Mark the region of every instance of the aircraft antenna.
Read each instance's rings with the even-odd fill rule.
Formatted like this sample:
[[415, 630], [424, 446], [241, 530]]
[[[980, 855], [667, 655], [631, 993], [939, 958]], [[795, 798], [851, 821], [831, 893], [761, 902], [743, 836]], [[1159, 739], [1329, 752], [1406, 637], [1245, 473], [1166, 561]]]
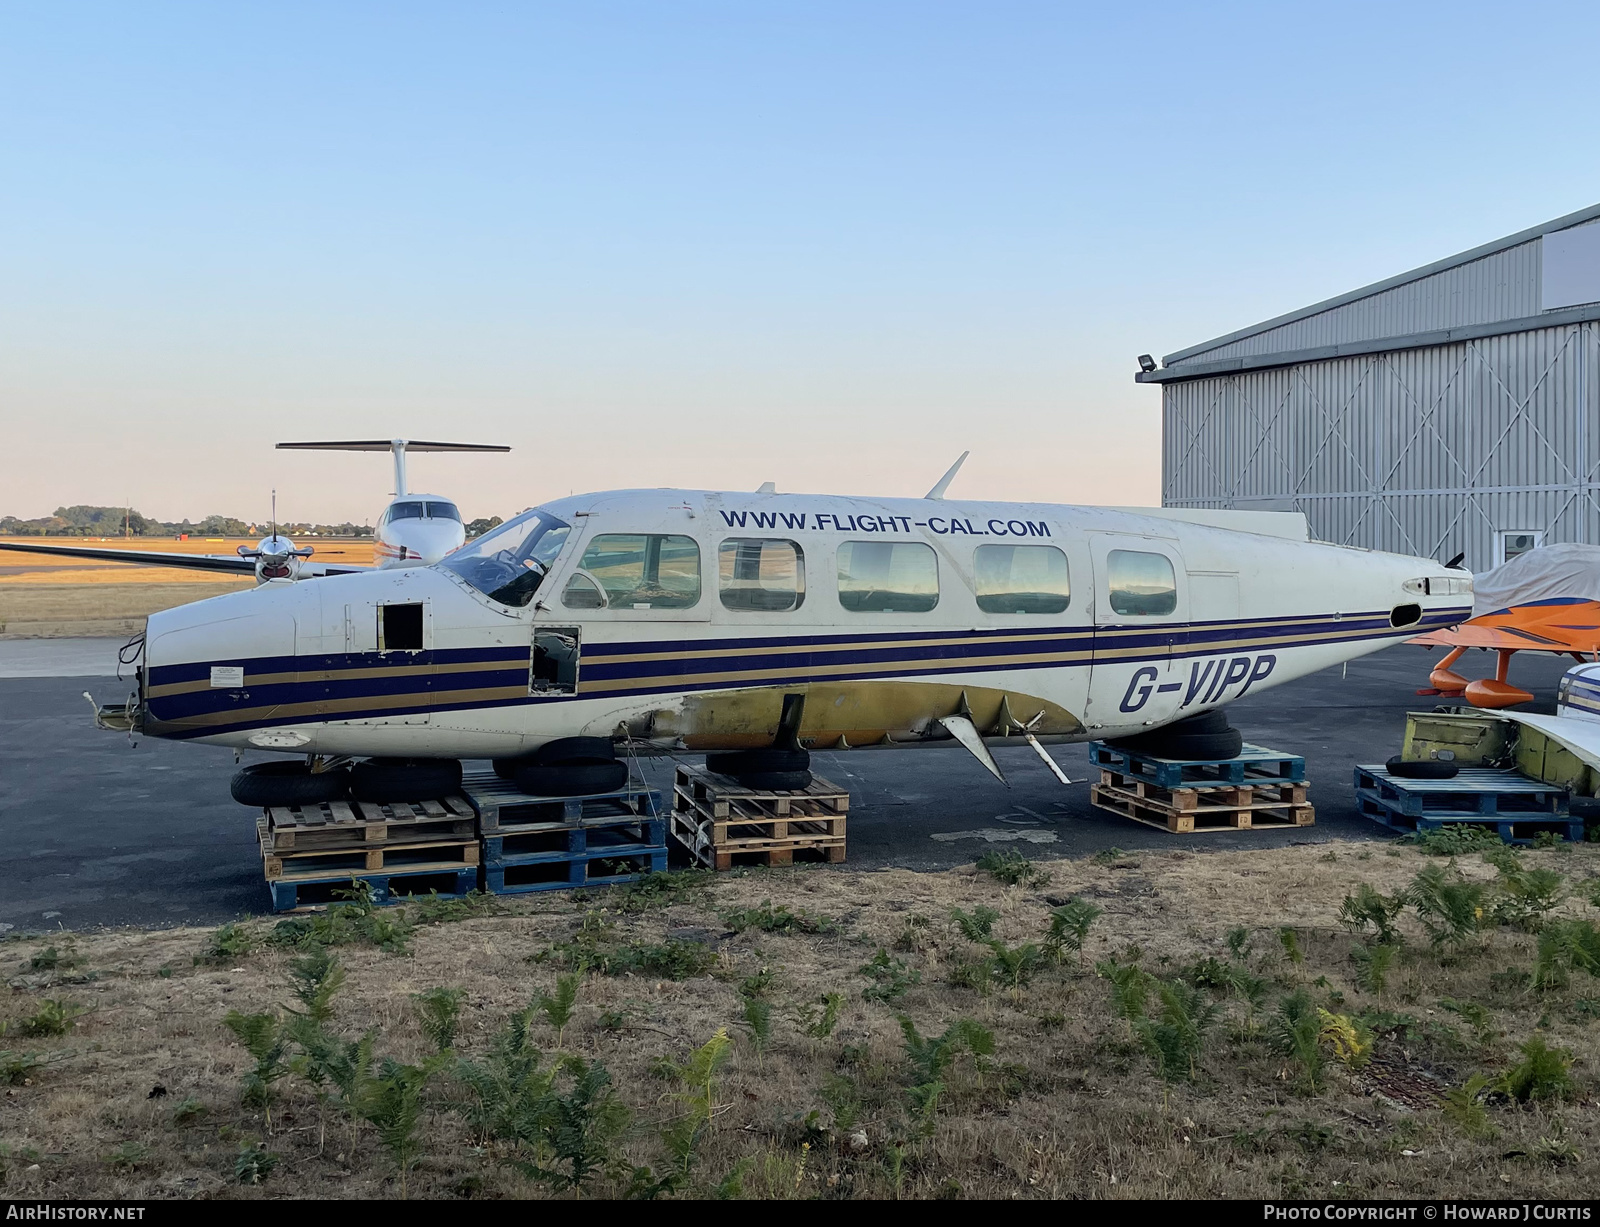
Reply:
[[970, 454], [970, 450], [962, 453], [946, 473], [924, 497], [931, 500], [942, 500], [947, 489]]

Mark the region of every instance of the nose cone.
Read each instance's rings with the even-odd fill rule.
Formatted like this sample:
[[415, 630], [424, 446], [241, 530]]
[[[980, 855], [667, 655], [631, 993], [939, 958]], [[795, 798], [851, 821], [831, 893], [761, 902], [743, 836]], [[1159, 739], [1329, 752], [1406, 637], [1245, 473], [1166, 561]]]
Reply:
[[407, 560], [430, 566], [464, 543], [464, 528], [459, 522], [445, 519], [419, 519], [397, 521], [388, 527], [385, 534], [392, 545], [405, 547]]
[[151, 736], [178, 738], [204, 737], [243, 727], [260, 720], [264, 709], [274, 705], [274, 685], [294, 677], [297, 623], [316, 601], [315, 594], [302, 591], [303, 585], [269, 585], [249, 591], [232, 593], [153, 614], [147, 619], [144, 688], [145, 705], [144, 732]]

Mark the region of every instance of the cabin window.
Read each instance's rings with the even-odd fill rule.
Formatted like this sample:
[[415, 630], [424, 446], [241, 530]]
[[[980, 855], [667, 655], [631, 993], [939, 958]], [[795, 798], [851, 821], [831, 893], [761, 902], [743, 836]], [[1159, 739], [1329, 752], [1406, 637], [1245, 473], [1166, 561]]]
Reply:
[[984, 545], [975, 550], [976, 600], [983, 612], [999, 614], [1055, 614], [1066, 610], [1071, 600], [1067, 558], [1062, 551], [1052, 546]]
[[743, 612], [785, 612], [798, 609], [804, 601], [805, 590], [803, 550], [795, 542], [783, 539], [734, 538], [723, 541], [719, 548], [719, 587], [722, 604], [727, 609]]
[[838, 593], [842, 608], [854, 612], [928, 612], [935, 608], [939, 599], [937, 559], [932, 547], [919, 542], [847, 541], [839, 544], [837, 556]]
[[1115, 614], [1134, 616], [1160, 616], [1173, 614], [1177, 604], [1177, 593], [1174, 569], [1166, 555], [1150, 552], [1123, 550], [1111, 550], [1108, 556], [1109, 603]]
[[378, 647], [380, 651], [413, 650], [422, 650], [424, 633], [423, 605], [419, 603], [384, 605], [380, 607], [380, 615]]
[[577, 566], [599, 585], [610, 608], [623, 610], [686, 609], [698, 604], [701, 593], [700, 561], [697, 543], [688, 536], [649, 534], [602, 534], [589, 542]]
[[581, 574], [575, 574], [569, 580], [563, 593], [562, 601], [566, 607], [577, 609], [599, 609], [605, 606], [605, 599], [598, 585], [590, 578]]

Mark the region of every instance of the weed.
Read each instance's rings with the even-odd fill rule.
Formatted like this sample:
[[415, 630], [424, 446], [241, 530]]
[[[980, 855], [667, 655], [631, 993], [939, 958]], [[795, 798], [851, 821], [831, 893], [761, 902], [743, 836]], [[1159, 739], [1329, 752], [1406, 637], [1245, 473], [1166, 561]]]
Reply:
[[945, 1076], [963, 1049], [970, 1053], [981, 1074], [984, 1061], [995, 1053], [994, 1033], [973, 1020], [961, 1019], [949, 1025], [940, 1036], [932, 1038], [923, 1037], [909, 1017], [902, 1015], [897, 1017], [904, 1039], [906, 1054], [911, 1071], [908, 1087], [908, 1097], [922, 1136], [931, 1136], [937, 1106], [945, 1087]]
[[837, 1024], [844, 1000], [844, 995], [837, 992], [830, 992], [823, 995], [813, 1007], [815, 1013], [807, 1012], [800, 1020], [801, 1028], [807, 1036], [817, 1039], [827, 1038], [831, 1035]]
[[1226, 936], [1226, 943], [1231, 958], [1237, 961], [1244, 962], [1251, 952], [1250, 933], [1249, 929], [1243, 926], [1239, 926], [1230, 929]]
[[149, 1156], [148, 1146], [136, 1141], [126, 1141], [104, 1157], [104, 1162], [117, 1171], [125, 1173], [131, 1172], [146, 1162]]
[[1316, 1095], [1321, 1089], [1323, 1061], [1321, 1043], [1322, 1022], [1305, 989], [1298, 989], [1281, 1000], [1270, 1028], [1271, 1037], [1277, 1050], [1294, 1061], [1299, 1068], [1302, 1088], [1308, 1093]]
[[1452, 863], [1448, 866], [1433, 864], [1422, 867], [1406, 890], [1405, 896], [1417, 913], [1436, 948], [1461, 948], [1483, 925], [1489, 891], [1488, 884], [1466, 880]]
[[1034, 1022], [1042, 1032], [1049, 1032], [1058, 1030], [1065, 1025], [1066, 1015], [1060, 1011], [1048, 1011], [1034, 1017]]
[[1207, 998], [1203, 991], [1180, 980], [1162, 980], [1154, 984], [1160, 1005], [1154, 1017], [1142, 1017], [1132, 1020], [1136, 1036], [1156, 1064], [1158, 1075], [1166, 1081], [1192, 1080], [1196, 1074], [1203, 1040], [1219, 1014], [1219, 1007]]
[[220, 963], [233, 961], [247, 956], [257, 945], [257, 937], [253, 930], [238, 922], [232, 922], [223, 925], [212, 933], [205, 951], [197, 958], [197, 962]]
[[304, 1008], [304, 1016], [319, 1024], [327, 1023], [332, 1017], [332, 999], [345, 983], [346, 975], [337, 958], [324, 947], [314, 948], [307, 954], [290, 962], [289, 971], [293, 993]]
[[911, 952], [920, 951], [926, 943], [927, 931], [931, 923], [928, 917], [917, 913], [912, 913], [904, 918], [901, 930], [892, 943], [896, 950]]
[[556, 990], [553, 995], [541, 995], [536, 1004], [539, 1011], [543, 1013], [548, 1024], [557, 1032], [556, 1045], [559, 1050], [564, 1041], [564, 1030], [572, 1017], [577, 998], [580, 976], [578, 972], [560, 975], [557, 980]]
[[803, 912], [795, 913], [786, 906], [773, 907], [770, 898], [757, 907], [727, 911], [719, 914], [724, 923], [737, 934], [750, 929], [781, 934], [823, 934], [835, 932], [839, 927], [837, 922], [826, 918], [812, 917]]
[[72, 954], [70, 948], [64, 952], [53, 946], [49, 946], [31, 956], [26, 966], [28, 970], [39, 971], [65, 970], [79, 965], [83, 961]]
[[1566, 920], [1550, 924], [1540, 933], [1532, 982], [1535, 989], [1544, 990], [1563, 987], [1569, 982], [1571, 970], [1583, 970], [1592, 975], [1600, 975], [1600, 931], [1591, 920]]
[[1454, 857], [1505, 846], [1494, 828], [1467, 824], [1444, 825], [1432, 831], [1420, 832], [1407, 837], [1401, 842], [1412, 843], [1430, 855]]
[[25, 1146], [14, 1147], [8, 1144], [0, 1143], [0, 1189], [8, 1183], [12, 1163], [32, 1164], [37, 1163], [40, 1157], [38, 1151], [33, 1148]]
[[1326, 1126], [1321, 1126], [1310, 1120], [1304, 1120], [1288, 1135], [1306, 1154], [1314, 1154], [1326, 1148], [1334, 1139], [1334, 1131]]
[[996, 971], [995, 960], [990, 956], [959, 960], [951, 968], [945, 980], [952, 987], [971, 990], [986, 998], [993, 989]]
[[240, 1184], [257, 1185], [263, 1182], [279, 1161], [277, 1156], [270, 1153], [257, 1143], [245, 1143], [235, 1160], [234, 1171], [235, 1178]]
[[1229, 992], [1245, 1003], [1246, 1013], [1244, 1029], [1246, 1035], [1254, 1035], [1256, 1028], [1255, 1016], [1265, 1003], [1268, 985], [1265, 978], [1253, 975], [1242, 967], [1231, 968], [1228, 982]]
[[1465, 1002], [1446, 998], [1439, 1001], [1439, 1007], [1456, 1014], [1474, 1030], [1474, 1040], [1480, 1048], [1488, 1046], [1496, 1037], [1492, 1018], [1487, 1008], [1477, 1002]]
[[1034, 973], [1044, 961], [1044, 953], [1037, 944], [1029, 942], [1012, 949], [996, 939], [988, 943], [993, 953], [993, 974], [1012, 988], [1013, 1000], [1020, 1000], [1021, 991], [1031, 980]]
[[501, 913], [503, 909], [497, 896], [474, 890], [460, 896], [441, 896], [432, 889], [427, 896], [413, 899], [407, 906], [407, 918], [419, 924], [453, 923]]
[[988, 873], [993, 879], [1007, 885], [1046, 884], [1050, 879], [1050, 874], [1015, 849], [990, 849], [975, 863], [978, 869]]
[[1119, 847], [1114, 846], [1099, 851], [1094, 854], [1093, 859], [1096, 863], [1103, 865], [1112, 865], [1127, 854]]
[[1183, 978], [1194, 987], [1201, 988], [1228, 989], [1235, 969], [1215, 958], [1209, 956], [1182, 971]]
[[1340, 913], [1340, 922], [1354, 932], [1363, 934], [1370, 927], [1380, 945], [1392, 947], [1399, 943], [1401, 937], [1393, 924], [1406, 902], [1404, 895], [1386, 896], [1367, 883], [1361, 883], [1354, 894], [1345, 896]]
[[1570, 1069], [1573, 1057], [1567, 1051], [1549, 1046], [1543, 1036], [1534, 1035], [1518, 1047], [1523, 1059], [1502, 1075], [1497, 1089], [1520, 1103], [1564, 1097], [1571, 1088]]
[[1277, 933], [1279, 942], [1285, 956], [1291, 964], [1297, 967], [1303, 964], [1305, 956], [1296, 930], [1290, 927], [1281, 927]]
[[626, 1010], [619, 1009], [603, 1011], [599, 1016], [598, 1021], [603, 1030], [613, 1033], [619, 1033], [625, 1029], [627, 1024], [628, 1014]]
[[1045, 941], [1045, 948], [1058, 964], [1062, 962], [1066, 951], [1072, 951], [1081, 964], [1083, 946], [1094, 921], [1103, 914], [1103, 909], [1082, 899], [1074, 898], [1067, 903], [1053, 909], [1050, 914], [1050, 926]]
[[976, 943], [985, 943], [990, 940], [992, 933], [992, 925], [1001, 916], [997, 910], [979, 904], [970, 915], [961, 908], [952, 908], [951, 919], [966, 939]]
[[1501, 896], [1494, 901], [1492, 913], [1496, 923], [1536, 931], [1542, 926], [1546, 916], [1565, 899], [1565, 880], [1562, 875], [1548, 868], [1527, 869], [1520, 858], [1510, 847], [1503, 847], [1484, 852], [1484, 859], [1496, 868]]
[[858, 968], [858, 973], [873, 982], [861, 992], [864, 1000], [885, 1003], [899, 999], [913, 986], [921, 983], [921, 974], [919, 970], [909, 968], [905, 960], [891, 957], [885, 948], [879, 947], [872, 959]]
[[172, 1111], [172, 1123], [176, 1126], [180, 1126], [195, 1123], [207, 1114], [208, 1109], [205, 1104], [195, 1096], [188, 1096], [177, 1104]]
[[677, 981], [704, 974], [717, 959], [714, 951], [698, 943], [672, 939], [659, 944], [639, 943], [622, 947], [601, 957], [597, 964], [598, 969], [606, 974], [614, 976], [632, 973]]
[[10, 1050], [0, 1050], [0, 1084], [9, 1085], [27, 1085], [31, 1080], [30, 1075], [46, 1063], [36, 1054]]
[[826, 1078], [821, 1089], [821, 1096], [825, 1105], [829, 1108], [832, 1118], [832, 1127], [835, 1133], [842, 1135], [850, 1132], [859, 1119], [861, 1110], [860, 1094], [855, 1082], [847, 1076], [835, 1073]]
[[1533, 1147], [1532, 1157], [1557, 1166], [1564, 1166], [1582, 1161], [1583, 1156], [1566, 1138], [1564, 1124], [1559, 1120], [1553, 1120], [1552, 1136], [1539, 1138]]
[[266, 1116], [267, 1132], [271, 1132], [270, 1106], [275, 1082], [289, 1071], [284, 1059], [288, 1050], [288, 1035], [277, 1015], [264, 1013], [247, 1015], [235, 1010], [229, 1012], [223, 1021], [257, 1064], [245, 1074], [242, 1093], [243, 1103], [263, 1107]]
[[44, 999], [32, 1015], [0, 1026], [0, 1035], [12, 1034], [35, 1038], [53, 1037], [65, 1035], [75, 1027], [77, 1018], [86, 1012], [85, 1007], [54, 999]]
[[1561, 837], [1553, 831], [1542, 831], [1534, 834], [1532, 842], [1532, 847], [1539, 850], [1546, 850], [1558, 847], [1562, 842]]
[[1359, 986], [1368, 993], [1382, 994], [1386, 986], [1388, 973], [1398, 951], [1395, 945], [1379, 943], [1374, 945], [1359, 944], [1352, 947], [1350, 957], [1356, 968], [1356, 979]]
[[703, 890], [716, 881], [716, 873], [705, 869], [686, 869], [671, 872], [655, 871], [645, 874], [636, 881], [611, 890], [608, 899], [614, 901], [623, 911], [641, 911], [682, 901], [686, 896]]
[[1445, 1091], [1441, 1112], [1465, 1136], [1472, 1139], [1486, 1139], [1493, 1136], [1495, 1131], [1483, 1101], [1492, 1088], [1494, 1079], [1482, 1073], [1471, 1075], [1463, 1085]]
[[411, 999], [417, 1008], [419, 1024], [424, 1034], [434, 1046], [437, 1053], [443, 1054], [453, 1049], [461, 1007], [467, 992], [461, 988], [436, 987], [425, 991], [411, 994]]

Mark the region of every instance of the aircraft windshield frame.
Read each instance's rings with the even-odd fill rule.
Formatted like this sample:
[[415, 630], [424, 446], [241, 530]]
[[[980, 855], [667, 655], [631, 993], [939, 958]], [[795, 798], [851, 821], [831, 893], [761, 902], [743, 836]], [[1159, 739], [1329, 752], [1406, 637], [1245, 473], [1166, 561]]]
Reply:
[[496, 602], [514, 607], [527, 607], [572, 535], [572, 525], [537, 507], [501, 525], [450, 554], [438, 564], [460, 576], [467, 583]]

